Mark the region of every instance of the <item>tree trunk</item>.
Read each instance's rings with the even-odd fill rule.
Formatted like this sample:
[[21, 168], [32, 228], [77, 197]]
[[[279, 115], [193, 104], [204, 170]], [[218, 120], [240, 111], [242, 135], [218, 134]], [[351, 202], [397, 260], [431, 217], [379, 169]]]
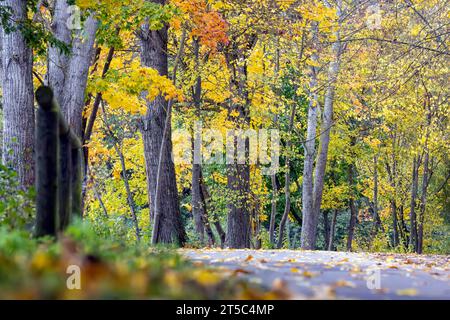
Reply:
[[400, 235], [403, 242], [404, 247], [407, 248], [408, 246], [409, 241], [407, 232], [407, 227], [404, 218], [404, 207], [402, 204], [399, 208], [399, 220], [400, 218], [399, 225]]
[[419, 217], [418, 230], [417, 249], [417, 253], [422, 254], [423, 250], [423, 242], [424, 220], [426, 209], [427, 190], [429, 183], [429, 154], [427, 149], [425, 150], [424, 165], [422, 182], [421, 199]]
[[[66, 75], [69, 65], [70, 57], [62, 52], [60, 48], [50, 46], [48, 50], [48, 84], [52, 89], [56, 99], [60, 106], [62, 107], [64, 102], [63, 99], [64, 86], [66, 81]], [[70, 17], [70, 13], [68, 10], [69, 5], [66, 0], [57, 0], [55, 1], [53, 18], [51, 28], [52, 28], [53, 36], [58, 40], [65, 43], [69, 48], [72, 43], [72, 31], [67, 28], [67, 22]]]
[[227, 167], [227, 182], [228, 189], [233, 193], [233, 199], [228, 204], [227, 234], [226, 235], [226, 245], [231, 248], [250, 248], [251, 240], [251, 231], [249, 205], [249, 195], [250, 191], [249, 178], [249, 166], [246, 164], [229, 164]]
[[[154, 221], [158, 217], [158, 223], [153, 229], [154, 236], [152, 241], [156, 243], [176, 243], [182, 246], [186, 240], [186, 234], [182, 223], [176, 181], [175, 169], [172, 157], [171, 127], [170, 114], [167, 114], [168, 104], [164, 97], [160, 96], [152, 101], [147, 101], [147, 115], [142, 119], [143, 124], [141, 129], [144, 142], [144, 153], [145, 157], [149, 200], [150, 206], [150, 220]], [[144, 66], [154, 68], [163, 76], [168, 76], [167, 37], [167, 25], [157, 31], [150, 30], [148, 24], [144, 24], [139, 34], [141, 49], [141, 61]], [[160, 169], [161, 174], [158, 184], [158, 173]], [[164, 0], [154, 2], [165, 4]], [[157, 186], [159, 190], [156, 200]], [[168, 118], [168, 127], [165, 126]], [[157, 208], [164, 208], [163, 211]], [[158, 171], [159, 163], [161, 166]], [[166, 141], [163, 142], [163, 136]], [[156, 207], [158, 212], [154, 211]]]
[[417, 253], [417, 231], [416, 208], [416, 202], [418, 187], [418, 174], [420, 164], [419, 163], [419, 158], [415, 157], [413, 161], [413, 165], [412, 180], [411, 189], [410, 212], [410, 231], [409, 246]]
[[275, 226], [276, 220], [277, 206], [277, 202], [278, 192], [276, 180], [276, 174], [271, 175], [272, 190], [271, 209], [270, 221], [269, 230], [269, 240], [272, 245], [276, 244], [275, 243]]
[[[32, 51], [27, 44], [20, 30], [7, 33], [3, 29], [2, 36], [2, 45], [3, 49], [2, 60], [3, 71], [1, 75], [2, 79], [3, 101], [3, 135], [2, 158], [3, 164], [12, 168], [17, 172], [21, 188], [27, 188], [33, 186], [35, 179], [34, 149], [35, 139], [35, 125], [34, 104], [32, 70], [33, 64]], [[6, 0], [1, 2], [2, 7], [10, 7], [12, 14], [11, 19], [16, 23], [26, 23], [27, 17], [27, 5], [25, 0]]]
[[[285, 206], [283, 215], [280, 223], [279, 230], [279, 234], [277, 246], [279, 250], [282, 246], [283, 238], [283, 234], [285, 226], [290, 210], [291, 205], [290, 194], [290, 153], [292, 152], [291, 147], [291, 138], [289, 135], [286, 142], [286, 149], [287, 153], [286, 158], [286, 162], [285, 185]], [[297, 105], [293, 104], [291, 111], [288, 134], [291, 135], [293, 130], [294, 123], [296, 111], [296, 106]]]
[[[226, 235], [221, 225], [218, 217], [213, 207], [208, 208], [208, 210], [213, 213], [213, 223], [218, 234], [220, 239], [221, 244], [221, 248], [223, 248], [225, 244], [226, 236]], [[201, 187], [203, 199], [205, 206], [206, 207], [209, 201], [210, 196], [207, 189], [202, 176], [201, 183]], [[207, 227], [207, 234], [209, 232]], [[206, 226], [208, 227], [209, 225]]]
[[[275, 171], [271, 176], [272, 191], [271, 208], [271, 212], [269, 226], [269, 240], [271, 245], [275, 245], [276, 236], [275, 235], [275, 229], [277, 209], [278, 187], [276, 179], [277, 179]], [[275, 74], [278, 78], [279, 73], [280, 63], [280, 49], [278, 48], [279, 44], [279, 40], [277, 37], [276, 47], [277, 47], [276, 51], [275, 64]], [[277, 125], [278, 123], [278, 117], [276, 113], [274, 116], [274, 124]]]
[[[328, 73], [328, 84], [325, 95], [324, 102], [324, 109], [320, 135], [320, 144], [314, 177], [314, 187], [313, 192], [314, 196], [313, 207], [313, 218], [315, 221], [314, 226], [317, 228], [321, 205], [327, 162], [331, 129], [333, 125], [333, 113], [334, 105], [335, 87], [340, 68], [341, 52], [340, 32], [339, 27], [335, 33], [336, 39], [332, 46], [334, 60], [330, 63]], [[341, 13], [341, 3], [339, 2], [337, 6], [337, 15], [340, 20]], [[311, 239], [315, 246], [315, 236]], [[328, 6], [330, 5], [326, 2]]]
[[[390, 164], [386, 162], [386, 168], [388, 173], [389, 179], [390, 184], [394, 191], [395, 192], [391, 195], [390, 204], [391, 208], [392, 226], [393, 233], [392, 234], [392, 245], [395, 249], [399, 244], [398, 218], [397, 215], [397, 190], [396, 179], [397, 167], [394, 150], [393, 152], [392, 157], [393, 164], [392, 165], [392, 170]], [[394, 141], [393, 151], [395, 148], [395, 136]]]
[[323, 232], [324, 240], [324, 249], [327, 249], [328, 245], [327, 245], [329, 241], [330, 237], [330, 224], [328, 215], [328, 211], [324, 210], [322, 215], [323, 217], [323, 222], [324, 234]]
[[347, 247], [347, 251], [352, 251], [352, 245], [354, 234], [354, 230], [356, 225], [357, 219], [357, 212], [354, 199], [355, 196], [353, 191], [354, 187], [355, 172], [355, 168], [353, 164], [351, 164], [348, 170], [348, 174], [349, 184], [352, 191], [351, 192], [349, 200], [350, 215], [350, 219], [348, 227]]
[[373, 198], [373, 204], [372, 208], [373, 212], [373, 218], [375, 223], [375, 227], [372, 236], [373, 239], [379, 230], [384, 231], [382, 225], [378, 210], [378, 156], [377, 154], [374, 158], [374, 174], [373, 178], [374, 183]]
[[398, 228], [397, 209], [397, 207], [395, 199], [393, 200], [391, 200], [391, 210], [392, 220], [393, 236], [392, 240], [393, 242], [393, 246], [394, 248], [398, 246], [399, 242]]
[[62, 111], [71, 128], [77, 136], [81, 139], [83, 138], [83, 113], [85, 105], [85, 93], [87, 85], [88, 73], [92, 61], [95, 38], [98, 26], [98, 22], [92, 13], [85, 22], [83, 30], [76, 30], [72, 44], [72, 53], [66, 73], [63, 96], [62, 100], [63, 104], [61, 105]]
[[[307, 126], [307, 136], [304, 145], [304, 160], [303, 177], [302, 200], [303, 214], [301, 240], [301, 249], [314, 249], [315, 246], [316, 230], [314, 215], [313, 182], [313, 173], [315, 153], [315, 144], [317, 124], [317, 117], [319, 105], [317, 89], [318, 82], [317, 79], [318, 68], [315, 66], [310, 66], [310, 101], [308, 109]], [[310, 59], [313, 61], [314, 65], [318, 63], [318, 30], [318, 22], [312, 22], [311, 26], [313, 34], [312, 38], [313, 46], [313, 53]]]
[[[333, 111], [335, 90], [335, 86], [340, 67], [341, 48], [340, 35], [340, 26], [335, 32], [336, 40], [332, 46], [334, 60], [330, 63], [328, 73], [328, 84], [325, 95], [324, 104], [324, 109], [320, 137], [320, 145], [313, 182], [313, 175], [315, 147], [315, 141], [317, 121], [317, 114], [318, 102], [317, 93], [314, 93], [310, 103], [308, 114], [307, 142], [305, 144], [305, 154], [304, 185], [303, 192], [305, 193], [304, 202], [304, 226], [302, 234], [302, 248], [309, 249], [315, 249], [318, 220], [320, 212], [326, 168], [331, 128], [333, 124]], [[317, 90], [317, 68], [312, 66], [312, 75], [311, 86], [312, 90]], [[314, 46], [317, 46], [318, 36], [317, 26], [313, 26], [313, 40]], [[340, 25], [341, 8], [342, 4], [339, 0], [336, 7], [337, 10], [338, 22]], [[318, 58], [315, 52], [311, 59], [317, 63]], [[325, 5], [329, 7], [329, 3], [325, 0]]]
[[[251, 233], [250, 186], [249, 145], [249, 137], [244, 137], [244, 152], [245, 158], [242, 164], [236, 155], [228, 154], [232, 152], [227, 150], [227, 186], [232, 198], [228, 203], [226, 245], [231, 248], [250, 248], [251, 244]], [[247, 67], [245, 54], [241, 52], [233, 53], [227, 59], [228, 64], [232, 71], [233, 77], [230, 81], [230, 90], [234, 96], [239, 102], [230, 104], [228, 111], [229, 120], [234, 122], [235, 130], [245, 130], [249, 128], [250, 118], [248, 89], [247, 78]], [[237, 141], [241, 137], [237, 134], [230, 134], [227, 138], [227, 146], [233, 146], [232, 151], [236, 154], [238, 144]], [[231, 116], [232, 113], [237, 113], [237, 116]]]
[[[192, 148], [193, 152], [192, 181], [192, 212], [196, 231], [199, 236], [201, 244], [204, 245], [204, 238], [205, 228], [204, 221], [206, 217], [206, 209], [202, 198], [201, 185], [201, 164], [202, 156], [201, 152], [202, 136], [201, 127], [194, 124], [192, 129], [193, 139]], [[201, 76], [197, 75], [196, 83], [193, 87], [193, 99], [195, 110], [196, 120], [200, 121], [201, 95], [202, 85]], [[199, 54], [200, 44], [198, 39], [195, 39], [193, 44], [196, 67], [198, 71], [200, 67]]]
[[329, 251], [333, 251], [334, 239], [335, 235], [336, 223], [337, 219], [338, 211], [336, 208], [333, 213], [332, 220], [330, 228], [330, 232], [329, 237], [327, 250]]

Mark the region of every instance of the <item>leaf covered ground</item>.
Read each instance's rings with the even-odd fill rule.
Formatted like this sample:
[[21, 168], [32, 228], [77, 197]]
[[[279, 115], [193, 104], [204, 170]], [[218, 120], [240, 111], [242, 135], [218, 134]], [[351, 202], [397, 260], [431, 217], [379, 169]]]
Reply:
[[284, 250], [212, 250], [180, 250], [180, 253], [198, 263], [213, 266], [229, 273], [238, 274], [251, 283], [255, 283], [269, 289], [281, 292], [293, 299], [450, 299], [450, 256], [440, 255], [397, 254], [379, 253], [357, 253], [322, 251]]

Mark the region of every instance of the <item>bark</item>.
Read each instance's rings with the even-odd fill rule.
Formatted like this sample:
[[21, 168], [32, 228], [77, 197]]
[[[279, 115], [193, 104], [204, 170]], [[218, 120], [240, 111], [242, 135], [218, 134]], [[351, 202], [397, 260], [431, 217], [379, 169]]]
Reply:
[[288, 130], [289, 137], [287, 138], [286, 145], [287, 154], [286, 157], [286, 162], [285, 185], [285, 206], [283, 215], [280, 223], [279, 230], [279, 236], [277, 244], [277, 248], [280, 249], [282, 246], [284, 229], [290, 210], [291, 205], [290, 194], [290, 163], [291, 143], [291, 139], [290, 135], [292, 134], [294, 123], [296, 111], [296, 106], [294, 103], [292, 106], [289, 125], [289, 132]]
[[410, 211], [410, 232], [409, 245], [416, 253], [417, 249], [417, 230], [416, 207], [416, 203], [418, 188], [418, 183], [419, 159], [418, 157], [414, 157], [413, 164], [412, 181], [411, 188]]
[[[182, 223], [176, 182], [175, 169], [172, 157], [171, 124], [171, 116], [168, 103], [164, 97], [160, 96], [152, 101], [147, 101], [147, 114], [142, 120], [142, 133], [144, 144], [144, 151], [150, 208], [150, 220], [154, 223], [152, 243], [175, 243], [183, 246], [186, 240], [186, 234]], [[158, 31], [150, 30], [148, 24], [144, 24], [139, 33], [141, 49], [141, 61], [143, 66], [153, 68], [162, 76], [168, 76], [167, 37], [167, 25]], [[164, 0], [157, 3], [165, 4]]]
[[399, 227], [400, 233], [400, 235], [403, 242], [404, 247], [407, 248], [409, 243], [407, 227], [404, 218], [404, 207], [402, 204], [399, 208], [399, 223], [400, 229]]
[[206, 214], [205, 215], [205, 210], [201, 195], [201, 187], [200, 183], [201, 175], [201, 166], [198, 164], [193, 164], [192, 173], [192, 210], [196, 232], [199, 235], [200, 241], [203, 245], [204, 241], [205, 225], [204, 227], [203, 218]]
[[374, 182], [373, 199], [373, 204], [372, 208], [373, 212], [373, 218], [375, 223], [375, 227], [373, 232], [372, 234], [372, 238], [376, 235], [379, 230], [384, 231], [382, 225], [378, 210], [378, 156], [377, 154], [374, 158], [374, 174], [373, 178]]
[[56, 236], [58, 228], [58, 211], [59, 205], [58, 200], [58, 152], [59, 126], [58, 122], [59, 116], [59, 110], [50, 104], [47, 104], [37, 109], [36, 144], [37, 173], [36, 182], [36, 216], [35, 237], [52, 236]]
[[[391, 210], [392, 224], [392, 245], [394, 248], [398, 246], [399, 242], [398, 220], [397, 211], [397, 201], [396, 197], [397, 189], [396, 181], [397, 167], [397, 162], [395, 158], [395, 154], [393, 150], [392, 156], [392, 169], [388, 162], [386, 164], [386, 168], [388, 173], [389, 179], [390, 184], [394, 191], [394, 193], [390, 201]], [[395, 151], [395, 145], [396, 141], [394, 135], [393, 148]]]
[[347, 251], [352, 251], [352, 245], [354, 233], [355, 225], [356, 227], [357, 217], [357, 212], [354, 199], [355, 196], [353, 191], [354, 185], [355, 168], [353, 164], [351, 164], [348, 170], [348, 174], [349, 184], [352, 191], [350, 195], [349, 202], [350, 215], [350, 219], [348, 227], [347, 247]]
[[394, 248], [398, 246], [399, 242], [398, 227], [397, 208], [397, 205], [395, 199], [394, 199], [392, 200], [391, 201], [391, 208], [392, 224], [393, 232], [392, 243]]
[[249, 166], [246, 164], [229, 164], [227, 167], [227, 183], [228, 189], [233, 193], [233, 200], [229, 202], [228, 206], [227, 229], [228, 231], [226, 235], [226, 245], [231, 248], [250, 248], [251, 236], [251, 231], [249, 205], [249, 199], [250, 187], [249, 182], [250, 178], [249, 173]]
[[338, 211], [336, 208], [333, 213], [330, 229], [330, 232], [329, 237], [327, 250], [329, 251], [333, 251], [334, 249], [333, 244], [334, 246], [334, 239], [335, 235], [336, 223], [337, 219]]
[[276, 220], [277, 206], [277, 202], [278, 192], [276, 180], [276, 174], [271, 175], [272, 190], [271, 209], [270, 221], [269, 230], [269, 240], [272, 245], [276, 244], [275, 243], [275, 226]]
[[[277, 207], [278, 189], [276, 173], [274, 172], [271, 176], [272, 191], [271, 208], [271, 212], [269, 226], [269, 240], [272, 245], [275, 245], [275, 225], [276, 221]], [[278, 78], [279, 73], [280, 63], [280, 51], [278, 47], [279, 45], [279, 39], [277, 38], [276, 46], [277, 46], [275, 62], [275, 74]], [[277, 125], [278, 123], [278, 117], [275, 113], [274, 118], [274, 124]]]
[[[320, 140], [320, 145], [315, 170], [313, 186], [313, 199], [311, 215], [311, 221], [312, 230], [309, 230], [308, 242], [310, 249], [314, 249], [316, 241], [316, 232], [321, 206], [327, 161], [331, 129], [333, 125], [333, 113], [334, 105], [335, 87], [340, 67], [341, 53], [340, 31], [339, 26], [335, 33], [336, 40], [332, 46], [332, 51], [335, 59], [330, 63], [328, 73], [328, 83], [325, 95], [323, 117], [321, 125]], [[337, 5], [337, 15], [340, 20], [342, 3], [339, 1]], [[327, 1], [325, 1], [326, 5], [330, 6]]]
[[[226, 245], [231, 248], [250, 248], [251, 244], [250, 199], [250, 167], [248, 162], [249, 156], [249, 140], [246, 136], [244, 148], [245, 158], [245, 163], [239, 164], [235, 155], [234, 155], [227, 160], [227, 186], [232, 198], [227, 205], [228, 210], [227, 223]], [[237, 112], [238, 116], [228, 118], [233, 121], [236, 129], [246, 130], [250, 123], [248, 86], [247, 85], [247, 70], [246, 57], [244, 53], [233, 45], [230, 52], [226, 56], [227, 62], [233, 76], [230, 82], [230, 90], [238, 102], [231, 104], [228, 110], [229, 115], [233, 112]], [[226, 142], [234, 145], [234, 150], [237, 150], [237, 135], [226, 137], [234, 140]], [[253, 44], [249, 46], [251, 47], [256, 43], [256, 37]]]
[[[222, 249], [225, 245], [226, 235], [221, 225], [218, 217], [215, 211], [214, 207], [209, 206], [211, 207], [208, 208], [210, 212], [213, 212], [213, 223], [216, 230], [219, 236], [221, 244]], [[201, 184], [202, 196], [204, 200], [205, 206], [208, 205], [210, 197], [209, 193], [205, 184], [202, 176], [201, 180]], [[209, 233], [208, 228], [209, 225], [207, 225], [207, 233]]]
[[72, 189], [71, 191], [72, 183], [72, 153], [71, 155], [72, 150], [70, 142], [70, 137], [69, 132], [60, 136], [59, 145], [60, 143], [59, 156], [59, 174], [58, 187], [59, 195], [59, 231], [63, 231], [69, 225], [72, 207]]
[[[17, 30], [12, 32], [8, 33], [2, 31], [2, 50], [3, 48], [2, 61], [3, 71], [1, 75], [3, 95], [3, 130], [2, 163], [14, 169], [17, 173], [21, 188], [27, 188], [33, 186], [35, 179], [34, 148], [34, 136], [35, 122], [33, 88], [32, 70], [33, 64], [32, 51], [27, 44], [21, 32]], [[12, 19], [17, 23], [22, 23], [26, 21], [27, 17], [26, 0], [6, 0], [1, 2], [3, 6], [11, 7], [12, 13]]]
[[83, 135], [83, 112], [85, 104], [85, 94], [87, 83], [89, 69], [92, 61], [95, 37], [98, 27], [98, 22], [93, 13], [86, 20], [83, 30], [76, 30], [72, 44], [72, 54], [66, 72], [66, 76], [64, 84], [64, 90], [62, 98], [63, 103], [61, 107], [64, 115], [74, 133], [81, 139]]
[[426, 204], [428, 187], [429, 183], [429, 154], [426, 148], [424, 159], [424, 165], [422, 181], [421, 194], [421, 199], [419, 216], [418, 229], [417, 249], [417, 253], [422, 254], [423, 250], [423, 241], [424, 221], [426, 209]]
[[[192, 183], [192, 212], [196, 231], [202, 244], [204, 243], [204, 238], [205, 228], [204, 221], [206, 217], [206, 210], [203, 200], [202, 202], [201, 181], [201, 161], [202, 157], [201, 152], [202, 135], [201, 131], [201, 127], [197, 127], [194, 123], [192, 131], [194, 137], [192, 147], [193, 152]], [[197, 121], [200, 120], [201, 96], [202, 85], [201, 76], [197, 75], [196, 83], [193, 87], [193, 99]], [[200, 44], [198, 38], [193, 42], [196, 67], [198, 71], [200, 66], [199, 57], [199, 50]], [[196, 131], [200, 129], [200, 133]]]
[[[314, 199], [313, 198], [313, 172], [315, 153], [315, 143], [317, 124], [317, 117], [319, 105], [317, 91], [317, 78], [318, 68], [314, 66], [310, 66], [310, 101], [308, 109], [307, 124], [307, 136], [304, 145], [304, 160], [303, 177], [302, 200], [303, 218], [302, 222], [301, 245], [301, 249], [314, 249], [315, 245], [316, 230], [315, 221], [313, 214]], [[314, 51], [311, 58], [314, 64], [318, 64], [318, 55], [317, 51], [318, 41], [318, 22], [312, 22], [311, 26], [313, 34], [312, 41], [313, 41]]]
[[[71, 58], [58, 48], [50, 46], [48, 50], [48, 84], [52, 89], [58, 102], [62, 106], [63, 104], [63, 97], [64, 87], [70, 59]], [[67, 27], [67, 22], [70, 16], [68, 9], [69, 5], [66, 0], [56, 0], [55, 2], [53, 18], [51, 27], [54, 37], [60, 41], [65, 43], [69, 48], [72, 43], [72, 32]]]
[[122, 178], [125, 188], [127, 196], [127, 202], [129, 206], [132, 218], [135, 228], [135, 232], [137, 241], [140, 242], [141, 238], [139, 224], [136, 211], [136, 206], [132, 192], [130, 186], [127, 171], [125, 160], [123, 153], [117, 142], [114, 145], [120, 160], [122, 172]]
[[324, 243], [325, 250], [328, 246], [328, 244], [330, 237], [330, 224], [329, 220], [328, 211], [323, 211], [322, 215], [323, 217], [323, 222], [324, 234], [323, 232], [324, 239]]

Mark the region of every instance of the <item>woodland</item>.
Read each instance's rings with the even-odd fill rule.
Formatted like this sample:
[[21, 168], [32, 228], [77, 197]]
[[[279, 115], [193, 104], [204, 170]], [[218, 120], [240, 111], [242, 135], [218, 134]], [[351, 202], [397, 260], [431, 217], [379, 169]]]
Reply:
[[[450, 54], [450, 9], [449, 0], [5, 0], [0, 0], [0, 120], [1, 152], [0, 179], [0, 287], [0, 298], [70, 298], [146, 296], [180, 298], [188, 295], [198, 298], [282, 298], [283, 290], [262, 292], [237, 279], [223, 282], [219, 274], [186, 261], [176, 253], [175, 248], [203, 249], [305, 250], [430, 255], [450, 255], [450, 110], [448, 106]], [[49, 87], [71, 134], [81, 142], [79, 207], [66, 224], [60, 214], [52, 224], [54, 232], [40, 234], [38, 206], [45, 203], [36, 185], [45, 165], [38, 164], [37, 157], [52, 150], [37, 134], [40, 108], [34, 94], [42, 86]], [[66, 292], [56, 280], [66, 260], [85, 266], [88, 277], [105, 280], [106, 286], [84, 283], [90, 289], [81, 293]], [[72, 210], [60, 199], [59, 212]], [[65, 171], [55, 164], [54, 171], [63, 176]], [[28, 288], [30, 282], [39, 283], [33, 291]]]

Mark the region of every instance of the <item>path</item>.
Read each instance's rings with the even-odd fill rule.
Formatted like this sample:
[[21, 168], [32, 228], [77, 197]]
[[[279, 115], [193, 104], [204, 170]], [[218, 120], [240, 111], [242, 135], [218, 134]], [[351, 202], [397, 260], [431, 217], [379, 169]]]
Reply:
[[314, 251], [274, 250], [180, 250], [182, 254], [192, 260], [202, 264], [229, 270], [249, 281], [257, 283], [267, 288], [277, 287], [290, 291], [292, 299], [443, 299], [450, 300], [450, 256], [424, 256], [414, 255], [357, 253]]

